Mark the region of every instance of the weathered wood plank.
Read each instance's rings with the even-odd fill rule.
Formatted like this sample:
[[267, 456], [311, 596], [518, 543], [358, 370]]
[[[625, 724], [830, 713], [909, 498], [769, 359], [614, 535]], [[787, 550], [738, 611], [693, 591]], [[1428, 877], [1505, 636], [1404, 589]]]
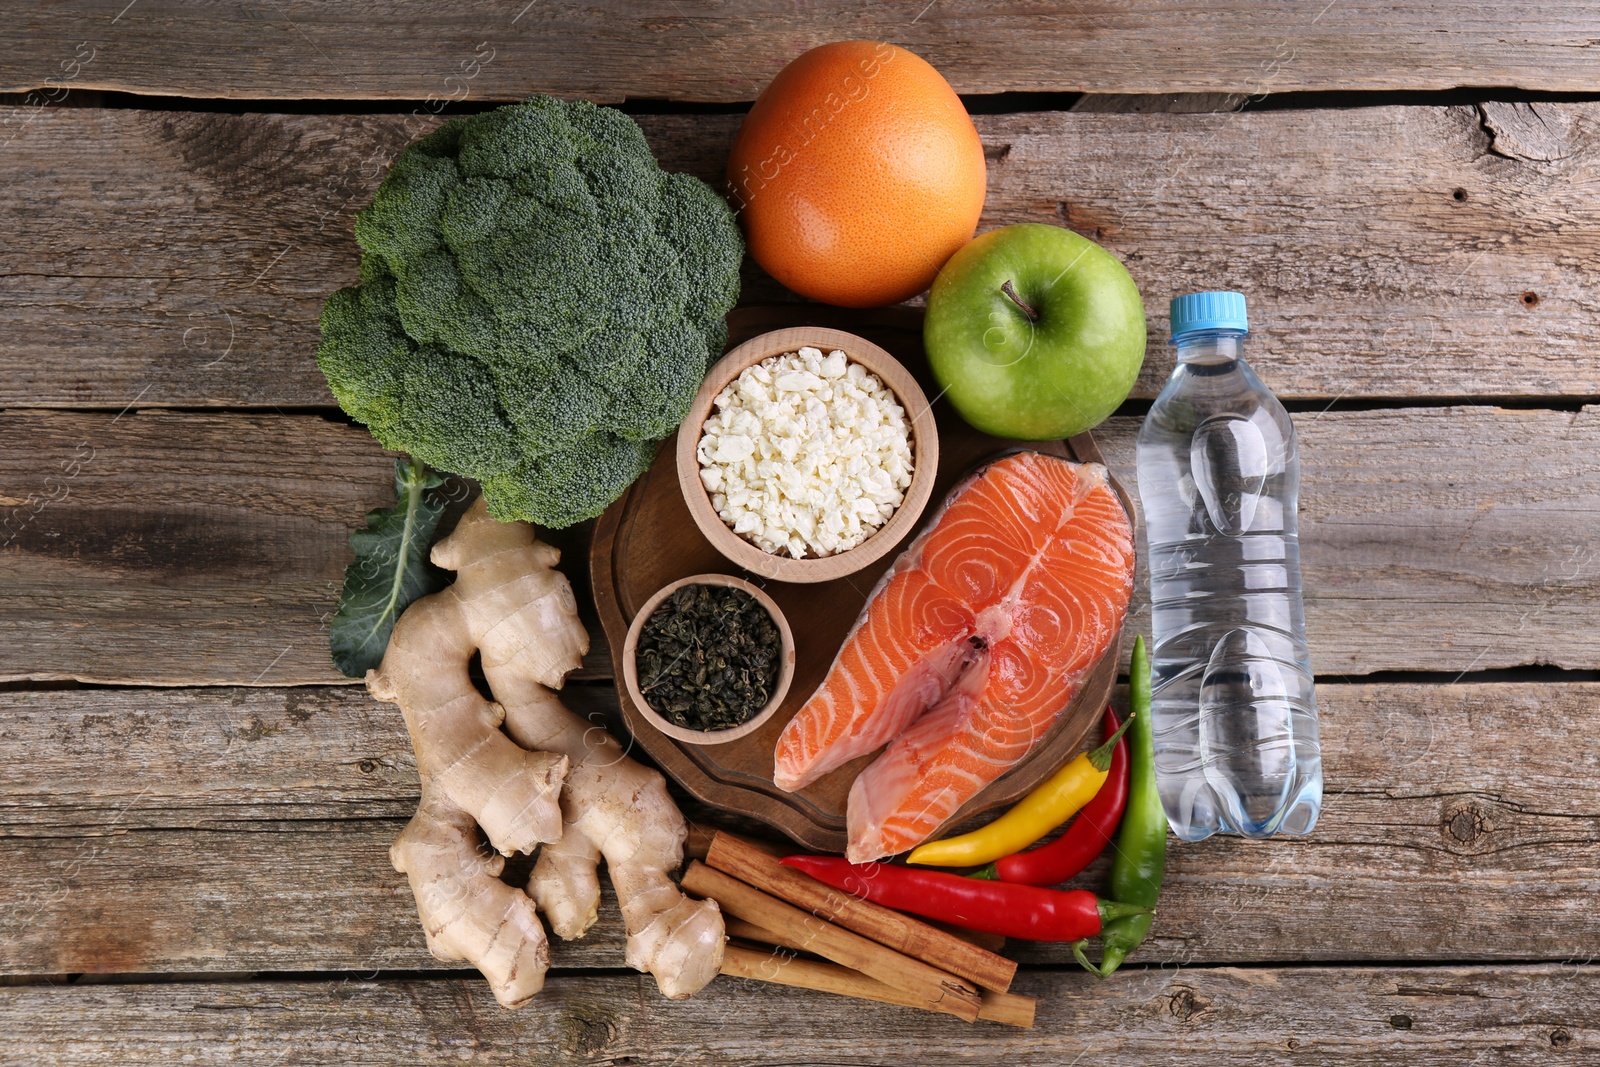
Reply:
[[[1042, 113], [977, 117], [990, 157], [990, 192], [983, 227], [1026, 221], [1062, 222], [1104, 242], [1125, 260], [1146, 294], [1153, 346], [1135, 395], [1153, 397], [1168, 371], [1166, 300], [1180, 291], [1224, 284], [1248, 292], [1258, 330], [1251, 358], [1283, 397], [1600, 396], [1600, 362], [1590, 357], [1600, 301], [1600, 228], [1588, 189], [1600, 181], [1600, 104], [1544, 104], [1181, 115]], [[9, 323], [0, 343], [0, 406], [313, 406], [332, 406], [314, 359], [321, 300], [356, 276], [350, 222], [399, 150], [435, 120], [406, 114], [335, 116], [0, 109], [22, 127], [0, 157], [0, 218], [10, 239], [0, 247], [0, 309]], [[718, 182], [738, 115], [640, 116], [664, 164]], [[775, 283], [751, 269], [746, 302], [782, 297]]]
[[241, 416], [204, 418], [155, 412], [83, 417], [7, 412], [0, 420], [0, 486], [4, 486], [4, 549], [0, 551], [0, 639], [6, 647], [0, 678], [142, 679], [155, 683], [210, 679], [272, 684], [330, 676], [325, 617], [338, 594], [349, 555], [345, 538], [367, 509], [392, 502], [392, 462], [361, 429], [310, 417]]
[[926, 56], [963, 93], [1052, 90], [1115, 93], [1228, 92], [1249, 94], [1330, 89], [1430, 89], [1487, 85], [1586, 92], [1594, 87], [1593, 41], [1600, 36], [1600, 20], [1584, 6], [1522, 0], [1439, 4], [1298, 0], [1263, 6], [1240, 0], [1198, 8], [1156, 2], [1012, 5], [1000, 11], [974, 0], [908, 0], [864, 6], [835, 1], [798, 6], [767, 0], [735, 6], [698, 4], [395, 2], [354, 10], [328, 2], [246, 12], [221, 2], [95, 0], [76, 4], [55, 0], [12, 13], [0, 49], [0, 91], [55, 85], [198, 97], [424, 100], [514, 99], [543, 90], [615, 101], [628, 97], [707, 101], [751, 101], [783, 64], [812, 45], [847, 37], [890, 40]]
[[[392, 504], [393, 459], [362, 429], [312, 416], [249, 415], [201, 416], [145, 411], [118, 416], [9, 412], [0, 415], [0, 635], [0, 679], [69, 679], [150, 684], [296, 684], [311, 681], [346, 681], [330, 664], [326, 628], [350, 560], [348, 537], [370, 508]], [[580, 550], [567, 564], [583, 589], [587, 565]]]
[[1097, 1060], [1114, 1048], [1117, 1060], [1143, 1064], [1255, 1067], [1282, 1064], [1442, 1067], [1487, 1063], [1510, 1066], [1583, 1061], [1600, 1021], [1600, 966], [1517, 965], [1492, 967], [1201, 969], [1124, 972], [1105, 983], [1072, 971], [1031, 972], [1019, 977], [1018, 991], [1038, 999], [1036, 1027], [1022, 1031], [725, 977], [689, 1001], [665, 1001], [644, 976], [556, 976], [532, 1004], [514, 1013], [497, 1009], [482, 985], [468, 980], [367, 980], [0, 988], [0, 1054], [15, 1067], [174, 1063], [249, 1065], [349, 1064], [630, 1064], [640, 1067], [689, 1063], [990, 1064], [1048, 1067]]
[[[361, 429], [310, 416], [8, 412], [0, 414], [0, 634], [0, 678], [138, 684], [297, 684], [343, 681], [328, 661], [324, 616], [334, 605], [349, 555], [346, 537], [368, 509], [391, 500], [391, 461]], [[1308, 625], [1315, 668], [1326, 674], [1363, 674], [1381, 670], [1470, 670], [1533, 664], [1600, 669], [1600, 631], [1591, 625], [1600, 590], [1592, 517], [1600, 507], [1600, 407], [1572, 413], [1474, 407], [1311, 413], [1299, 417], [1304, 475], [1301, 505]], [[1117, 417], [1097, 433], [1112, 469], [1134, 489], [1133, 442], [1138, 420]], [[565, 569], [586, 588], [583, 537], [568, 537]], [[609, 675], [607, 654], [593, 621], [589, 677]], [[1147, 628], [1143, 573], [1137, 580], [1134, 626]]]
[[[0, 808], [0, 974], [439, 968], [423, 948], [407, 883], [388, 864], [388, 846], [415, 807], [417, 780], [398, 713], [349, 687], [257, 690], [0, 692], [0, 765], [10, 769]], [[1600, 740], [1581, 728], [1600, 701], [1600, 685], [1326, 685], [1318, 687], [1329, 794], [1323, 820], [1310, 838], [1252, 843], [1229, 838], [1172, 847], [1160, 918], [1143, 959], [1152, 964], [1328, 960], [1582, 959], [1600, 953], [1600, 919], [1583, 903], [1600, 891], [1600, 799], [1590, 785], [1600, 773]], [[613, 968], [622, 958], [620, 922], [608, 895], [599, 924], [580, 942], [554, 946], [558, 965]], [[567, 695], [574, 707], [603, 717], [616, 711], [608, 686], [572, 686]], [[1027, 963], [1067, 963], [1064, 946], [1010, 946]], [[718, 815], [687, 803], [691, 818], [715, 823]], [[1082, 884], [1103, 884], [1104, 864], [1091, 868]]]

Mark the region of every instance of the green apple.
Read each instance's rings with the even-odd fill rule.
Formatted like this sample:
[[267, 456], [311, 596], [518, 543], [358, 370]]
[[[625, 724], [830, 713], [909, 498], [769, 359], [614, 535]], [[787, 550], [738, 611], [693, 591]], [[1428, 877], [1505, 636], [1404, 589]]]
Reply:
[[1061, 439], [1092, 428], [1113, 413], [1134, 387], [1147, 344], [1144, 311], [1139, 291], [1125, 267], [1104, 248], [1068, 229], [1046, 224], [1021, 224], [985, 232], [956, 252], [941, 270], [929, 295], [924, 330], [925, 351], [935, 378], [960, 415], [975, 428], [995, 436], [1027, 440]]

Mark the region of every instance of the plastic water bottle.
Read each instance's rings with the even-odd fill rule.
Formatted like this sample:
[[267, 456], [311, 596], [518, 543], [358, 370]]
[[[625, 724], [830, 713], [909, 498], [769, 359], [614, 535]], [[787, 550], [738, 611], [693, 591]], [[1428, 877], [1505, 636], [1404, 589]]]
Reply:
[[1147, 536], [1153, 618], [1153, 717], [1157, 782], [1172, 829], [1181, 840], [1198, 841], [1218, 831], [1258, 838], [1311, 831], [1322, 802], [1322, 776], [1313, 680], [1305, 634], [1296, 516], [1299, 470], [1296, 437], [1288, 412], [1242, 358], [1247, 325], [1244, 296], [1231, 292], [1200, 292], [1173, 299], [1169, 314], [1178, 363], [1142, 426], [1137, 445], [1138, 480]]

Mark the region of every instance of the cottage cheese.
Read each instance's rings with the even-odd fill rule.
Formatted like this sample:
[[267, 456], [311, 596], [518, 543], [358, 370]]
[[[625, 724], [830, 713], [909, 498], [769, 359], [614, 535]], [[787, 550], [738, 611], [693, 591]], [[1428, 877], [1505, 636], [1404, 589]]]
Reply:
[[880, 379], [837, 349], [828, 354], [806, 346], [797, 352], [771, 357], [746, 369], [714, 399], [714, 410], [704, 424], [697, 450], [701, 479], [719, 516], [735, 531], [765, 551], [800, 558], [831, 555], [856, 547], [878, 530], [902, 503], [914, 469], [909, 423], [904, 410]]

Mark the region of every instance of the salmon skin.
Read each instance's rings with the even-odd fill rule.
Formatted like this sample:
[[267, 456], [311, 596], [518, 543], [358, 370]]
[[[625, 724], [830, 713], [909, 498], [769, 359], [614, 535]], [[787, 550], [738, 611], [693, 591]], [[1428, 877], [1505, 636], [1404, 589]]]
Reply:
[[908, 546], [879, 583], [821, 685], [781, 733], [775, 752], [775, 784], [789, 792], [800, 789], [855, 758], [888, 746], [856, 779], [847, 798], [848, 859], [861, 863], [900, 853], [921, 843], [972, 797], [1024, 758], [1044, 736], [1118, 635], [1131, 597], [1135, 556], [1132, 526], [1105, 468], [1031, 451], [998, 458], [954, 488], [931, 525]]

